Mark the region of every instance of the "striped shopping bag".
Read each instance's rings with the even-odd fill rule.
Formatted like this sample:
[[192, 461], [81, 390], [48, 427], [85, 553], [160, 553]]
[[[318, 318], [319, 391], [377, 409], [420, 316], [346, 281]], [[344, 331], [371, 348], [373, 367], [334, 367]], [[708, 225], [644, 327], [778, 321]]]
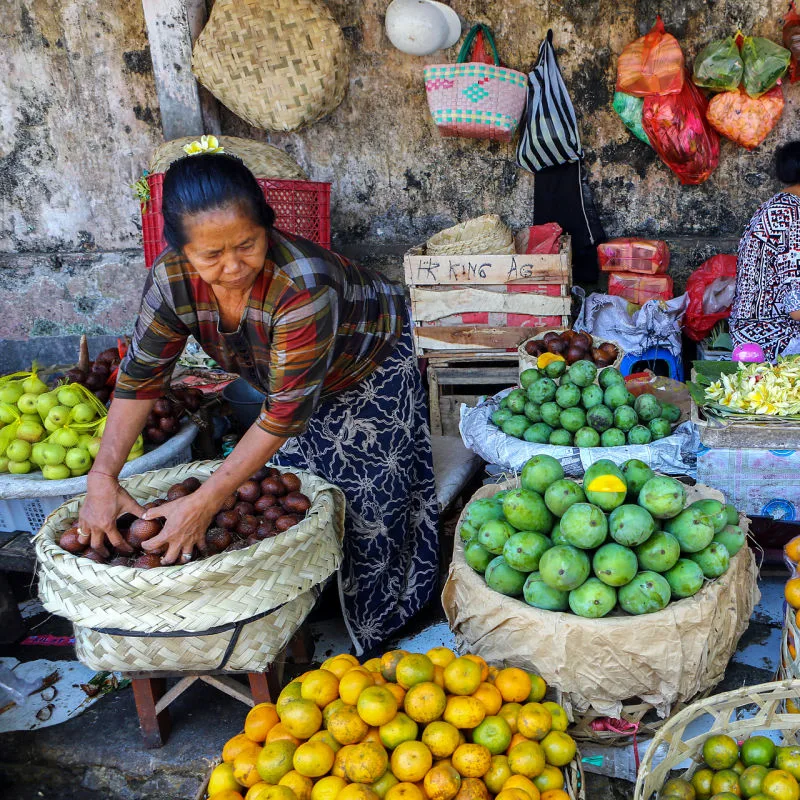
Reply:
[[[501, 66], [491, 30], [486, 25], [476, 25], [471, 29], [460, 50], [456, 64], [427, 65], [423, 72], [430, 111], [442, 136], [484, 139], [510, 142], [521, 118], [525, 104], [527, 77], [524, 73]], [[467, 60], [478, 31], [483, 31], [483, 35], [491, 47], [494, 63], [490, 64]]]
[[525, 115], [517, 150], [517, 162], [519, 166], [534, 172], [553, 166], [581, 160], [583, 155], [575, 112], [557, 63], [556, 56], [552, 43], [553, 33], [551, 29], [540, 47], [537, 62], [529, 75]]

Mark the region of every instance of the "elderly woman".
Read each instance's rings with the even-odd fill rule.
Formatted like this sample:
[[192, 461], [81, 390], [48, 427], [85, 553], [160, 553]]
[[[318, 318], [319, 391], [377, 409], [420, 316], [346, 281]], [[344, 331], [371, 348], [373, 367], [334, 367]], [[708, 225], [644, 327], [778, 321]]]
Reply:
[[[345, 620], [358, 651], [377, 646], [431, 599], [438, 581], [437, 510], [425, 400], [402, 289], [374, 271], [356, 267], [339, 255], [273, 228], [274, 216], [252, 174], [238, 159], [218, 153], [181, 158], [170, 166], [163, 183], [164, 235], [169, 245], [148, 274], [131, 347], [121, 367], [100, 451], [88, 476], [88, 493], [79, 518], [80, 533], [97, 548], [107, 538], [114, 546], [125, 546], [114, 521], [123, 513], [167, 519], [161, 534], [145, 543], [144, 549], [164, 553], [163, 565], [189, 560], [224, 499], [267, 462], [312, 472], [342, 488], [347, 500], [345, 559], [339, 578]], [[156, 399], [168, 388], [171, 372], [190, 334], [226, 370], [238, 374], [267, 395], [260, 416], [217, 470], [195, 493], [145, 512], [118, 483], [117, 476]]]
[[755, 213], [741, 239], [738, 252], [736, 293], [729, 322], [734, 345], [751, 342], [760, 345], [769, 361], [773, 361], [781, 354], [800, 353], [800, 141], [793, 141], [779, 148], [776, 154], [776, 171], [778, 179], [788, 186], [764, 203]]

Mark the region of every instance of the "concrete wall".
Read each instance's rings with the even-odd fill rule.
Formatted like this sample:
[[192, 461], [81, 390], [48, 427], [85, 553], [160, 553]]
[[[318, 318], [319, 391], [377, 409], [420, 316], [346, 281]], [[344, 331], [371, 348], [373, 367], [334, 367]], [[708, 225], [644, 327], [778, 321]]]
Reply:
[[[0, 87], [0, 191], [2, 195], [0, 270], [15, 299], [11, 315], [0, 318], [0, 338], [72, 332], [86, 326], [97, 332], [130, 329], [143, 273], [138, 253], [137, 203], [127, 189], [161, 134], [141, 10], [138, 4], [58, 2], [11, 0], [0, 26], [11, 28], [4, 40], [11, 71]], [[688, 0], [656, 3], [652, 0], [571, 0], [561, 3], [524, 0], [451, 0], [451, 4], [468, 22], [485, 21], [495, 30], [502, 59], [509, 66], [527, 70], [548, 27], [553, 27], [562, 70], [579, 115], [590, 183], [608, 235], [645, 234], [668, 239], [673, 250], [673, 270], [680, 288], [687, 273], [713, 252], [731, 252], [754, 209], [778, 188], [770, 173], [775, 145], [793, 136], [800, 88], [787, 85], [784, 117], [766, 143], [753, 154], [724, 141], [718, 170], [702, 187], [683, 187], [648, 147], [631, 137], [611, 109], [617, 55], [629, 41], [649, 29], [659, 9], [691, 60], [705, 42], [734, 31], [737, 26], [779, 40], [783, 0]], [[291, 153], [314, 178], [333, 182], [334, 246], [399, 278], [400, 253], [444, 226], [485, 212], [498, 212], [513, 226], [527, 225], [532, 215], [533, 177], [513, 165], [513, 146], [439, 137], [429, 118], [420, 71], [426, 60], [404, 55], [390, 46], [382, 27], [387, 0], [326, 0], [353, 48], [350, 87], [345, 101], [330, 117], [296, 134], [267, 136], [223, 111], [223, 132], [271, 141]], [[455, 58], [455, 51], [439, 56], [443, 62]]]

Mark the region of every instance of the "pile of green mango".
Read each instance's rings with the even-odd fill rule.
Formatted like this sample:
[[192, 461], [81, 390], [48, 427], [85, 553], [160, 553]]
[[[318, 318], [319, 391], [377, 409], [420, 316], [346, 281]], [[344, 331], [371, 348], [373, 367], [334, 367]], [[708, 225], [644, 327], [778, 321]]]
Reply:
[[524, 371], [520, 377], [520, 385], [501, 400], [499, 409], [492, 414], [491, 422], [506, 434], [533, 443], [586, 448], [631, 445], [643, 445], [670, 435], [673, 425], [680, 419], [680, 410], [674, 405], [662, 402], [647, 393], [636, 397], [628, 391], [623, 376], [616, 368], [607, 367], [598, 373], [595, 365], [588, 360], [577, 361], [568, 367], [563, 360], [550, 362], [542, 371], [532, 368]]
[[459, 531], [467, 564], [483, 576], [490, 588], [504, 595], [523, 598], [530, 606], [551, 611], [569, 611], [586, 618], [600, 618], [617, 608], [634, 616], [663, 610], [670, 601], [693, 596], [708, 581], [727, 572], [731, 558], [747, 543], [735, 508], [710, 498], [688, 503], [684, 484], [673, 478], [656, 474], [643, 462], [632, 458], [620, 468], [606, 458], [592, 464], [580, 483], [565, 478], [560, 462], [548, 455], [537, 455], [527, 462], [520, 475], [520, 488], [500, 492], [491, 497], [472, 501], [464, 511]]

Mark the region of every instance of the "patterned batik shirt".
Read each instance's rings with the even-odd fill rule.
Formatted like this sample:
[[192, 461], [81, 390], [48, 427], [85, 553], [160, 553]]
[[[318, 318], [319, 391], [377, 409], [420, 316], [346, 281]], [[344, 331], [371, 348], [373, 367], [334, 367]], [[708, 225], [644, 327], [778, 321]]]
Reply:
[[373, 372], [394, 348], [402, 330], [405, 304], [403, 289], [376, 272], [357, 267], [342, 257], [311, 242], [273, 229], [270, 233], [266, 263], [256, 280], [236, 332], [222, 331], [218, 307], [211, 286], [204, 282], [181, 254], [168, 249], [155, 264], [147, 278], [131, 346], [120, 367], [114, 396], [129, 399], [160, 397], [169, 384], [172, 371], [190, 333], [198, 341], [203, 350], [225, 370], [236, 373], [268, 395], [257, 424], [267, 432], [284, 437], [302, 433], [316, 406], [347, 390]]
[[736, 294], [730, 318], [730, 330], [734, 344], [752, 342], [761, 345], [767, 359], [772, 361], [785, 350], [791, 341], [800, 337], [800, 322], [789, 317], [790, 313], [800, 310], [800, 196], [780, 191], [758, 209], [741, 239], [738, 252]]

